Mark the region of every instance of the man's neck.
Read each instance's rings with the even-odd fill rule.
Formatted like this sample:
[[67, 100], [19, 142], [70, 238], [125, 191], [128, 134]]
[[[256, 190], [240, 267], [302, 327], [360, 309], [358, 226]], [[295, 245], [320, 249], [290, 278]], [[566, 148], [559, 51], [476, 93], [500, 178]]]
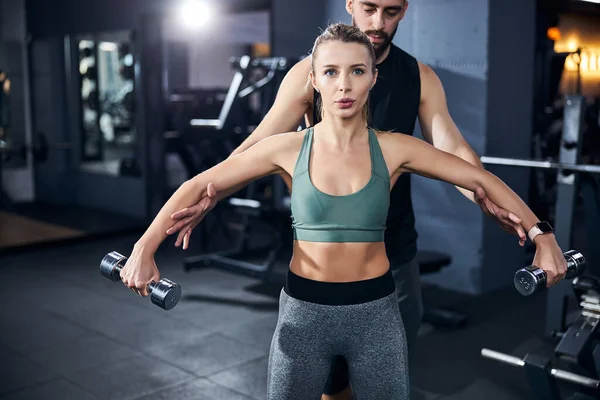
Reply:
[[390, 52], [392, 44], [390, 43], [382, 53], [381, 55], [377, 57], [376, 62], [377, 65], [382, 63], [388, 56]]

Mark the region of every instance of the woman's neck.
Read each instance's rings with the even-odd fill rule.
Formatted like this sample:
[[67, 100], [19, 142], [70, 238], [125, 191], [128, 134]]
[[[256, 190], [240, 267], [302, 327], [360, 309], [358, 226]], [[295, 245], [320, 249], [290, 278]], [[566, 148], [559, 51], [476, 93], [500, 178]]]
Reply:
[[342, 118], [327, 116], [318, 124], [319, 137], [324, 140], [335, 148], [341, 150], [360, 142], [363, 142], [367, 135], [368, 132], [366, 124], [362, 116], [358, 116], [355, 118]]

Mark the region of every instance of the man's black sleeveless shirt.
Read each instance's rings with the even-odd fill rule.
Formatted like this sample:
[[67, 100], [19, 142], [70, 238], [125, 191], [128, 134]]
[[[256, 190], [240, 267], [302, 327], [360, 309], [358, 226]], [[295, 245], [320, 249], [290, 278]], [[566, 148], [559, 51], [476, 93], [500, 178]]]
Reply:
[[[381, 63], [377, 65], [378, 71], [378, 79], [369, 96], [369, 126], [377, 130], [394, 132], [412, 135], [418, 114], [421, 93], [420, 76], [417, 60], [406, 52], [392, 44], [387, 58]], [[399, 263], [408, 262], [416, 256], [416, 247], [417, 233], [415, 227], [415, 220], [411, 197], [411, 182], [409, 174], [403, 173], [399, 178], [391, 191], [390, 205], [385, 236], [385, 243], [388, 256], [392, 262]], [[319, 122], [317, 107], [313, 107], [313, 124]], [[319, 95], [315, 91], [315, 104]]]

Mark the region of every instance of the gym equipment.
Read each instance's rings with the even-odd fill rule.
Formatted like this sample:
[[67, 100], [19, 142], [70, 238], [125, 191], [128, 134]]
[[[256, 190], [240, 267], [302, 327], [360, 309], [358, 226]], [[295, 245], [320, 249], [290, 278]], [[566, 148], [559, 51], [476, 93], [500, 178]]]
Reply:
[[[230, 63], [236, 70], [235, 74], [226, 97], [225, 101], [217, 119], [192, 119], [189, 125], [199, 127], [213, 127], [218, 130], [222, 130], [226, 127], [230, 113], [237, 99], [242, 99], [257, 90], [265, 88], [270, 83], [272, 83], [277, 73], [286, 73], [299, 59], [280, 57], [252, 59], [250, 56], [246, 55], [239, 58], [234, 58], [230, 59]], [[268, 72], [266, 76], [258, 82], [243, 89], [241, 89], [242, 84], [247, 81], [251, 68], [261, 67], [267, 68]]]
[[583, 165], [564, 163], [560, 163], [548, 161], [540, 161], [520, 159], [481, 156], [482, 163], [487, 164], [534, 168], [547, 169], [552, 169], [568, 171], [573, 171], [595, 173], [600, 173], [600, 165], [589, 165], [583, 164]]
[[[549, 399], [559, 399], [556, 380], [562, 380], [584, 386], [584, 393], [576, 393], [571, 399], [585, 399], [598, 398], [600, 386], [600, 382], [595, 378], [600, 378], [600, 347], [599, 338], [600, 316], [600, 277], [582, 276], [575, 277], [572, 283], [573, 292], [578, 300], [581, 309], [580, 313], [574, 323], [570, 325], [566, 332], [553, 332], [553, 336], [561, 339], [554, 350], [554, 354], [558, 360], [568, 363], [570, 371], [553, 369], [548, 359], [536, 355], [528, 354], [522, 359], [487, 349], [482, 349], [482, 356], [515, 365], [524, 367], [533, 392], [538, 398]], [[573, 252], [571, 263], [580, 263], [579, 253]], [[595, 397], [586, 397], [587, 393]]]
[[[579, 184], [579, 173], [593, 174], [600, 173], [600, 166], [579, 164], [581, 155], [585, 98], [580, 95], [568, 95], [565, 99], [562, 136], [560, 142], [558, 158], [558, 162], [532, 161], [493, 157], [482, 157], [482, 163], [489, 164], [553, 170], [557, 170], [556, 187], [556, 204], [554, 212], [554, 229], [557, 242], [561, 248], [570, 248], [572, 244], [573, 216], [577, 199]], [[568, 300], [573, 297], [568, 281], [563, 280], [547, 291], [546, 318], [546, 335], [551, 336], [553, 332], [564, 332], [567, 324], [567, 310]]]
[[[540, 291], [546, 288], [547, 280], [546, 272], [537, 266], [531, 265], [516, 272], [514, 278], [514, 286], [521, 295], [528, 296]], [[564, 253], [565, 260], [567, 261], [567, 271], [564, 279], [572, 279], [580, 275], [584, 272], [586, 264], [586, 259], [582, 254], [574, 250], [570, 250]]]
[[34, 139], [33, 145], [25, 145], [25, 144], [16, 146], [7, 144], [4, 142], [0, 141], [0, 157], [5, 156], [9, 157], [13, 156], [26, 159], [28, 151], [32, 153], [35, 162], [40, 163], [47, 161], [50, 150], [71, 150], [71, 143], [67, 142], [50, 143], [43, 132], [38, 132]]
[[[596, 394], [600, 394], [600, 381], [596, 379], [591, 378], [559, 369], [552, 368], [552, 364], [547, 358], [532, 354], [527, 354], [523, 359], [485, 348], [481, 350], [481, 356], [491, 359], [499, 361], [515, 366], [524, 368], [527, 379], [531, 387], [533, 398], [548, 400], [559, 400], [560, 396], [557, 381], [558, 380], [580, 385]], [[598, 397], [593, 397], [585, 396], [581, 393], [577, 393], [570, 399], [593, 399]]]
[[[231, 198], [224, 204], [234, 210], [236, 214], [241, 216], [237, 243], [231, 249], [220, 252], [203, 254], [185, 259], [184, 264], [185, 271], [213, 266], [217, 266], [230, 272], [255, 277], [267, 281], [271, 275], [274, 264], [283, 249], [282, 235], [289, 226], [290, 210], [285, 204], [285, 189], [283, 180], [276, 176], [270, 176], [250, 183], [247, 187], [245, 198]], [[201, 129], [213, 128], [216, 132], [227, 132], [231, 127], [231, 112], [240, 106], [242, 99], [257, 91], [268, 93], [263, 100], [264, 105], [269, 105], [273, 103], [277, 87], [284, 74], [299, 60], [281, 57], [259, 58], [253, 59], [248, 55], [237, 58], [229, 60], [236, 71], [217, 119], [192, 119], [189, 125]], [[252, 249], [250, 239], [255, 235], [251, 223], [254, 219], [269, 224], [268, 244]], [[266, 69], [265, 77], [243, 88], [254, 68]], [[266, 253], [261, 263], [249, 262], [236, 259], [254, 257]], [[269, 193], [263, 198], [258, 197], [258, 186], [265, 182], [267, 187], [262, 191]], [[263, 107], [262, 115], [266, 114], [267, 107]], [[227, 150], [227, 157], [233, 149]], [[222, 142], [224, 135], [219, 135]]]
[[579, 276], [572, 282], [573, 290], [581, 308], [581, 312], [573, 324], [570, 325], [566, 332], [562, 333], [556, 333], [556, 336], [562, 338], [554, 350], [555, 354], [559, 359], [567, 361], [574, 364], [595, 376], [600, 378], [600, 345], [598, 344], [600, 320], [600, 278], [592, 276]]
[[[177, 305], [181, 297], [181, 289], [180, 285], [164, 278], [157, 282], [151, 282], [148, 286], [152, 303], [166, 310], [170, 310]], [[114, 251], [106, 255], [100, 263], [100, 274], [114, 282], [121, 281], [120, 272], [128, 258]]]

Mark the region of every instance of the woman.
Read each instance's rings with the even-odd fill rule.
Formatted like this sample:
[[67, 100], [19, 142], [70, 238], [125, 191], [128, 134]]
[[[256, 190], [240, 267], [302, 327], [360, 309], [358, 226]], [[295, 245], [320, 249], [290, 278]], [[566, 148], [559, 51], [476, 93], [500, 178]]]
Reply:
[[[411, 172], [441, 180], [472, 191], [482, 188], [495, 203], [521, 217], [527, 231], [539, 220], [516, 194], [495, 176], [420, 140], [408, 136], [373, 131], [366, 126], [366, 106], [370, 89], [376, 82], [375, 56], [368, 37], [358, 29], [344, 24], [331, 25], [317, 40], [313, 48], [310, 84], [322, 94], [322, 122], [304, 131], [284, 133], [261, 141], [246, 151], [226, 160], [183, 184], [168, 201], [136, 245], [121, 274], [124, 284], [146, 297], [146, 283], [160, 278], [154, 259], [154, 254], [172, 223], [170, 214], [199, 202], [211, 181], [221, 191], [270, 174], [278, 174], [290, 185], [294, 235], [293, 253], [285, 287], [281, 292], [278, 324], [273, 337], [269, 361], [268, 399], [320, 399], [333, 356], [342, 355], [348, 362], [353, 392], [357, 399], [404, 399], [409, 397], [405, 335], [383, 240], [391, 187], [402, 173]], [[548, 273], [551, 283], [565, 274], [565, 261], [553, 235], [541, 235], [534, 239], [544, 265], [550, 265]]]

